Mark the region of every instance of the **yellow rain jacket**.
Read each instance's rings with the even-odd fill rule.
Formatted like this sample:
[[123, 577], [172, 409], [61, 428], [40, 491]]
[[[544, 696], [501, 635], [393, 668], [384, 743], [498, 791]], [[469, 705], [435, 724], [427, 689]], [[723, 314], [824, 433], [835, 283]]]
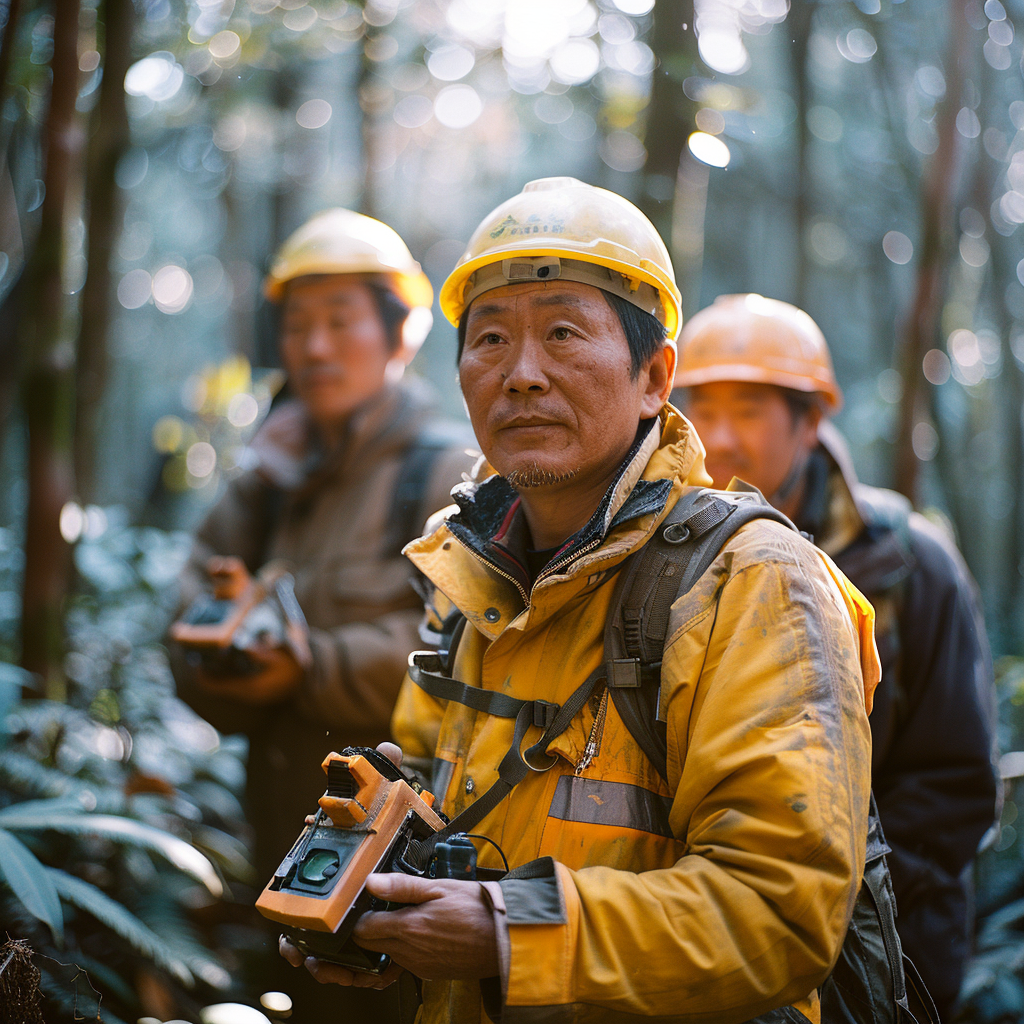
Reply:
[[[862, 875], [871, 777], [868, 713], [878, 674], [870, 606], [824, 554], [780, 524], [758, 519], [737, 531], [702, 578], [673, 606], [662, 665], [661, 715], [667, 722], [669, 781], [661, 779], [605, 697], [591, 701], [547, 750], [560, 758], [548, 772], [533, 772], [476, 828], [501, 846], [513, 868], [538, 859], [530, 878], [488, 884], [500, 925], [501, 983], [425, 982], [420, 1024], [563, 1021], [742, 1022], [779, 1006], [792, 1005], [814, 1022], [819, 1017], [816, 991], [838, 956]], [[407, 556], [468, 619], [452, 674], [469, 685], [562, 703], [603, 660], [603, 631], [616, 578], [611, 571], [646, 542], [687, 487], [709, 485], [701, 445], [689, 422], [669, 406], [639, 439], [591, 522], [542, 571], [532, 587], [521, 565], [525, 529], [515, 494], [500, 476], [455, 489], [460, 508], [432, 533], [406, 547]], [[395, 738], [409, 755], [435, 758], [434, 787], [451, 817], [487, 791], [512, 740], [513, 722], [430, 697], [406, 678], [392, 722]], [[501, 867], [491, 847], [480, 844], [482, 866]], [[598, 745], [592, 761], [584, 757], [588, 737]], [[541, 730], [532, 727], [522, 749], [537, 741]]]

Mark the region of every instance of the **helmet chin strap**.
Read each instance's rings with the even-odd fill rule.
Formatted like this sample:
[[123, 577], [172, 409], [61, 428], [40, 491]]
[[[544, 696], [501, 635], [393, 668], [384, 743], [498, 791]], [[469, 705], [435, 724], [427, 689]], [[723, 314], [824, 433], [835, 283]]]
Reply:
[[788, 501], [793, 495], [804, 476], [808, 463], [809, 453], [804, 453], [802, 457], [795, 458], [788, 474], [773, 494], [768, 497], [769, 503], [778, 508], [782, 504]]

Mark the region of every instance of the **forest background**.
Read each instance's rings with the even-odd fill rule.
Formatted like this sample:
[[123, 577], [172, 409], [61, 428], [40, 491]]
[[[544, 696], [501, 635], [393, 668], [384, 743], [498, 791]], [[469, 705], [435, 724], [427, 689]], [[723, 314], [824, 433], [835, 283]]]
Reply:
[[[847, 403], [838, 418], [864, 481], [897, 488], [952, 528], [980, 587], [999, 678], [1004, 811], [978, 865], [979, 953], [966, 981], [964, 1020], [1017, 1020], [1024, 1016], [1024, 844], [1016, 829], [1015, 779], [1024, 769], [1024, 290], [1024, 1], [1012, 0], [431, 0], [0, 0], [0, 816], [0, 933], [32, 942], [48, 1000], [111, 1020], [195, 1015], [202, 1005], [235, 995], [249, 935], [242, 910], [253, 894], [239, 801], [245, 743], [218, 735], [175, 701], [160, 643], [190, 529], [244, 461], [245, 445], [280, 385], [272, 311], [261, 298], [261, 280], [275, 247], [312, 212], [340, 204], [383, 219], [401, 232], [437, 287], [482, 215], [534, 177], [569, 174], [624, 194], [643, 208], [668, 240], [688, 316], [724, 292], [757, 291], [805, 307], [827, 334]], [[411, 370], [432, 382], [451, 416], [464, 416], [455, 382], [455, 333], [435, 309], [434, 327]]]

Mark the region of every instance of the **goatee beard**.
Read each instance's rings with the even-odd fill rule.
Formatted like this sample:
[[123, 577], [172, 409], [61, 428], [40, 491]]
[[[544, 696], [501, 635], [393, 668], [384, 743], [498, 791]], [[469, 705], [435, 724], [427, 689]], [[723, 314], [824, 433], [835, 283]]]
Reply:
[[505, 478], [511, 487], [517, 491], [551, 485], [569, 481], [578, 475], [580, 469], [576, 468], [570, 470], [558, 472], [542, 468], [535, 462], [532, 466], [515, 469], [505, 474]]

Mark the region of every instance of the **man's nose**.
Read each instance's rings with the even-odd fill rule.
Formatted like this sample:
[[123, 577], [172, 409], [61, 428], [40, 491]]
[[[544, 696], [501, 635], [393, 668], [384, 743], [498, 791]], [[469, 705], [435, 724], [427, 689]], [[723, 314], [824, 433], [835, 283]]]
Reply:
[[304, 338], [303, 350], [306, 358], [315, 361], [329, 359], [333, 352], [333, 347], [330, 334], [325, 324], [314, 324]]
[[737, 439], [736, 434], [727, 418], [723, 417], [711, 417], [700, 424], [696, 425], [698, 434], [709, 456], [731, 454], [737, 449]]
[[526, 341], [510, 346], [510, 356], [503, 379], [503, 389], [508, 394], [544, 393], [549, 389], [549, 381], [543, 367], [543, 354], [540, 346], [530, 341]]

